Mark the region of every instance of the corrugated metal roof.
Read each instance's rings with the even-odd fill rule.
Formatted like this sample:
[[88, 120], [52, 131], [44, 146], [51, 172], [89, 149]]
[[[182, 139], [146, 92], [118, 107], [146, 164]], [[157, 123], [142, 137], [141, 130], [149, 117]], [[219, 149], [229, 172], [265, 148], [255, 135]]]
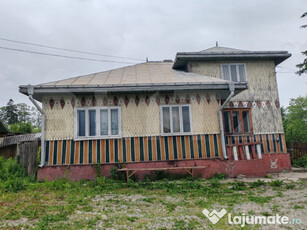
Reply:
[[148, 62], [112, 70], [81, 76], [37, 85], [36, 87], [55, 86], [87, 86], [120, 85], [135, 85], [150, 84], [191, 83], [227, 83], [227, 81], [220, 79], [197, 74], [180, 71], [172, 69], [173, 62]]
[[[41, 101], [43, 94], [84, 93], [129, 92], [161, 91], [186, 90], [204, 89], [229, 90], [229, 81], [213, 77], [206, 76], [180, 70], [176, 70], [172, 68], [173, 64], [172, 62], [147, 62], [121, 68], [72, 78], [40, 84], [34, 86], [34, 93], [33, 97], [37, 100]], [[235, 85], [237, 91], [243, 90], [247, 88], [247, 83], [236, 82]], [[24, 94], [28, 95], [28, 85], [21, 85], [19, 91]]]

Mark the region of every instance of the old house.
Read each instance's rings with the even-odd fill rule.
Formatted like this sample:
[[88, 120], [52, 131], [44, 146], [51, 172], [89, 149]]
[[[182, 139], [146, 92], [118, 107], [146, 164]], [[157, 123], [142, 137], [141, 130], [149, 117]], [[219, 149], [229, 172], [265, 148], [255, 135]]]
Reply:
[[246, 51], [216, 46], [199, 52], [178, 52], [174, 61], [148, 62], [111, 70], [38, 85], [20, 86], [20, 92], [29, 96], [30, 100], [38, 106], [35, 100], [42, 102], [43, 121], [41, 167], [38, 173], [39, 179], [54, 179], [65, 175], [72, 179], [94, 178], [94, 163], [101, 163], [102, 173], [108, 175], [110, 168], [121, 162], [125, 168], [142, 169], [137, 175], [151, 173], [143, 169], [158, 168], [174, 168], [183, 169], [187, 167], [194, 168], [196, 173], [206, 177], [219, 173], [224, 173], [231, 177], [240, 174], [251, 176], [263, 176], [268, 173], [291, 169], [289, 154], [287, 153], [281, 117], [275, 67], [292, 55], [285, 51]]

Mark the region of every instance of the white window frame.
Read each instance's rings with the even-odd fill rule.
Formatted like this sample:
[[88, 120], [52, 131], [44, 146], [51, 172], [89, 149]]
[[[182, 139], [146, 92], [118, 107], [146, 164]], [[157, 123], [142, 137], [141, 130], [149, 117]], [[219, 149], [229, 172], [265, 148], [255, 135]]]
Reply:
[[[121, 138], [122, 136], [121, 115], [121, 107], [119, 106], [108, 106], [104, 107], [90, 107], [82, 108], [82, 107], [74, 109], [74, 140], [86, 140], [105, 139], [114, 139]], [[100, 110], [108, 110], [108, 135], [100, 135]], [[111, 109], [118, 109], [118, 128], [119, 134], [117, 135], [110, 135], [111, 134]], [[95, 110], [96, 112], [96, 135], [94, 136], [90, 136], [89, 133], [89, 111], [91, 110]], [[78, 111], [85, 111], [85, 136], [78, 136], [78, 128], [79, 130], [78, 123]]]
[[244, 63], [222, 63], [221, 65], [220, 63], [221, 77], [222, 79], [226, 80], [223, 75], [223, 66], [227, 65], [228, 67], [230, 79], [230, 81], [232, 81], [231, 78], [231, 71], [230, 66], [232, 65], [236, 65], [237, 78], [241, 79], [240, 78], [239, 67], [239, 65], [243, 65], [244, 66], [245, 76], [246, 80], [244, 81], [235, 81], [238, 82], [247, 82], [248, 80], [248, 78], [246, 68], [246, 64]]
[[[193, 133], [192, 118], [191, 105], [189, 104], [183, 104], [181, 105], [161, 105], [160, 108], [160, 119], [161, 135], [164, 136], [170, 136], [187, 135], [192, 135]], [[190, 132], [183, 132], [183, 124], [182, 111], [182, 107], [189, 107], [189, 111], [190, 127]], [[170, 110], [170, 128], [171, 132], [169, 133], [164, 133], [163, 128], [163, 108], [169, 108]], [[172, 108], [175, 107], [179, 107], [179, 116], [180, 128], [180, 132], [172, 132], [173, 130], [173, 125]]]

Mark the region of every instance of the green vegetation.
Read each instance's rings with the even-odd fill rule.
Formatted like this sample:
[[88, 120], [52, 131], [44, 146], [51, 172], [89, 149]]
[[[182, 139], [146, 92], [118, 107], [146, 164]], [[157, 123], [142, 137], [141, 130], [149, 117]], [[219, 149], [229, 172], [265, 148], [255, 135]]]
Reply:
[[291, 99], [289, 105], [286, 110], [282, 108], [283, 125], [285, 132], [286, 141], [288, 142], [292, 142], [307, 143], [307, 131], [306, 133], [307, 127], [307, 96], [303, 97], [299, 97], [294, 99]]
[[304, 155], [304, 156], [293, 162], [293, 166], [298, 167], [302, 167], [307, 168], [307, 155]]
[[[22, 168], [13, 159], [5, 160], [0, 157], [0, 228], [7, 229], [11, 228], [58, 229], [83, 229], [112, 228], [125, 229], [129, 227], [135, 229], [139, 228], [178, 229], [213, 228], [212, 224], [202, 214], [202, 209], [219, 209], [223, 207], [228, 211], [234, 213], [243, 207], [248, 213], [267, 215], [278, 212], [282, 215], [280, 197], [293, 189], [298, 190], [306, 188], [306, 182], [292, 183], [290, 187], [278, 180], [268, 183], [261, 180], [253, 182], [244, 182], [237, 180], [230, 182], [223, 180], [224, 176], [216, 175], [206, 181], [198, 178], [184, 177], [180, 179], [172, 180], [161, 177], [159, 172], [159, 180], [153, 181], [156, 176], [141, 182], [130, 181], [126, 183], [113, 171], [116, 180], [103, 177], [98, 173], [100, 165], [95, 165], [97, 172], [95, 181], [85, 180], [74, 182], [63, 179], [52, 181], [37, 182], [32, 178], [26, 177]], [[224, 220], [213, 226], [222, 229], [233, 229]], [[305, 207], [302, 203], [292, 203], [290, 209], [300, 211]], [[261, 207], [271, 206], [271, 210], [254, 209], [255, 205]], [[285, 209], [289, 212], [289, 206]], [[303, 190], [300, 194], [304, 194]]]
[[19, 133], [34, 133], [42, 131], [40, 127], [41, 123], [41, 115], [38, 110], [34, 107], [31, 107], [24, 103], [14, 104], [14, 100], [10, 99], [7, 104], [6, 106], [0, 108], [0, 120], [4, 122], [8, 127], [10, 132]]

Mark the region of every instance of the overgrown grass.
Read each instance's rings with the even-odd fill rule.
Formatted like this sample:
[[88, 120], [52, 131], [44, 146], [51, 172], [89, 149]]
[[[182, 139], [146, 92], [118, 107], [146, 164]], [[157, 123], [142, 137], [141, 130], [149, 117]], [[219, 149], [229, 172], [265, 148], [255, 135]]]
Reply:
[[[132, 225], [136, 228], [142, 228], [146, 227], [144, 220], [129, 210], [146, 210], [149, 214], [143, 214], [148, 219], [167, 216], [172, 223], [171, 228], [180, 229], [190, 229], [202, 227], [206, 220], [201, 212], [204, 208], [213, 209], [218, 205], [226, 208], [229, 212], [237, 205], [251, 202], [261, 206], [274, 201], [274, 195], [266, 196], [260, 194], [269, 189], [276, 188], [280, 192], [294, 188], [296, 184], [284, 184], [278, 180], [267, 183], [261, 180], [251, 183], [239, 181], [227, 182], [223, 181], [225, 175], [214, 175], [211, 179], [205, 180], [184, 175], [174, 176], [166, 178], [170, 175], [159, 172], [153, 176], [149, 176], [143, 181], [138, 182], [131, 180], [127, 183], [114, 169], [111, 180], [99, 175], [100, 165], [96, 165], [96, 179], [92, 181], [86, 180], [75, 182], [69, 181], [64, 178], [59, 180], [39, 182], [25, 176], [24, 170], [13, 160], [5, 160], [0, 157], [0, 229], [4, 226], [7, 221], [16, 221], [26, 217], [30, 225], [21, 224], [21, 227], [41, 229], [61, 229], [98, 228], [102, 223], [102, 228], [114, 227], [114, 224], [123, 225], [123, 229], [127, 226]], [[171, 219], [179, 213], [184, 216], [191, 216], [189, 220]], [[298, 210], [305, 207], [294, 203], [293, 209]], [[159, 211], [154, 213], [155, 206]], [[75, 217], [79, 212], [81, 217]], [[136, 196], [133, 201], [129, 199]], [[103, 219], [104, 215], [109, 218]], [[84, 215], [89, 215], [85, 219]], [[226, 227], [221, 224], [221, 228]], [[119, 212], [123, 210], [124, 214]]]

